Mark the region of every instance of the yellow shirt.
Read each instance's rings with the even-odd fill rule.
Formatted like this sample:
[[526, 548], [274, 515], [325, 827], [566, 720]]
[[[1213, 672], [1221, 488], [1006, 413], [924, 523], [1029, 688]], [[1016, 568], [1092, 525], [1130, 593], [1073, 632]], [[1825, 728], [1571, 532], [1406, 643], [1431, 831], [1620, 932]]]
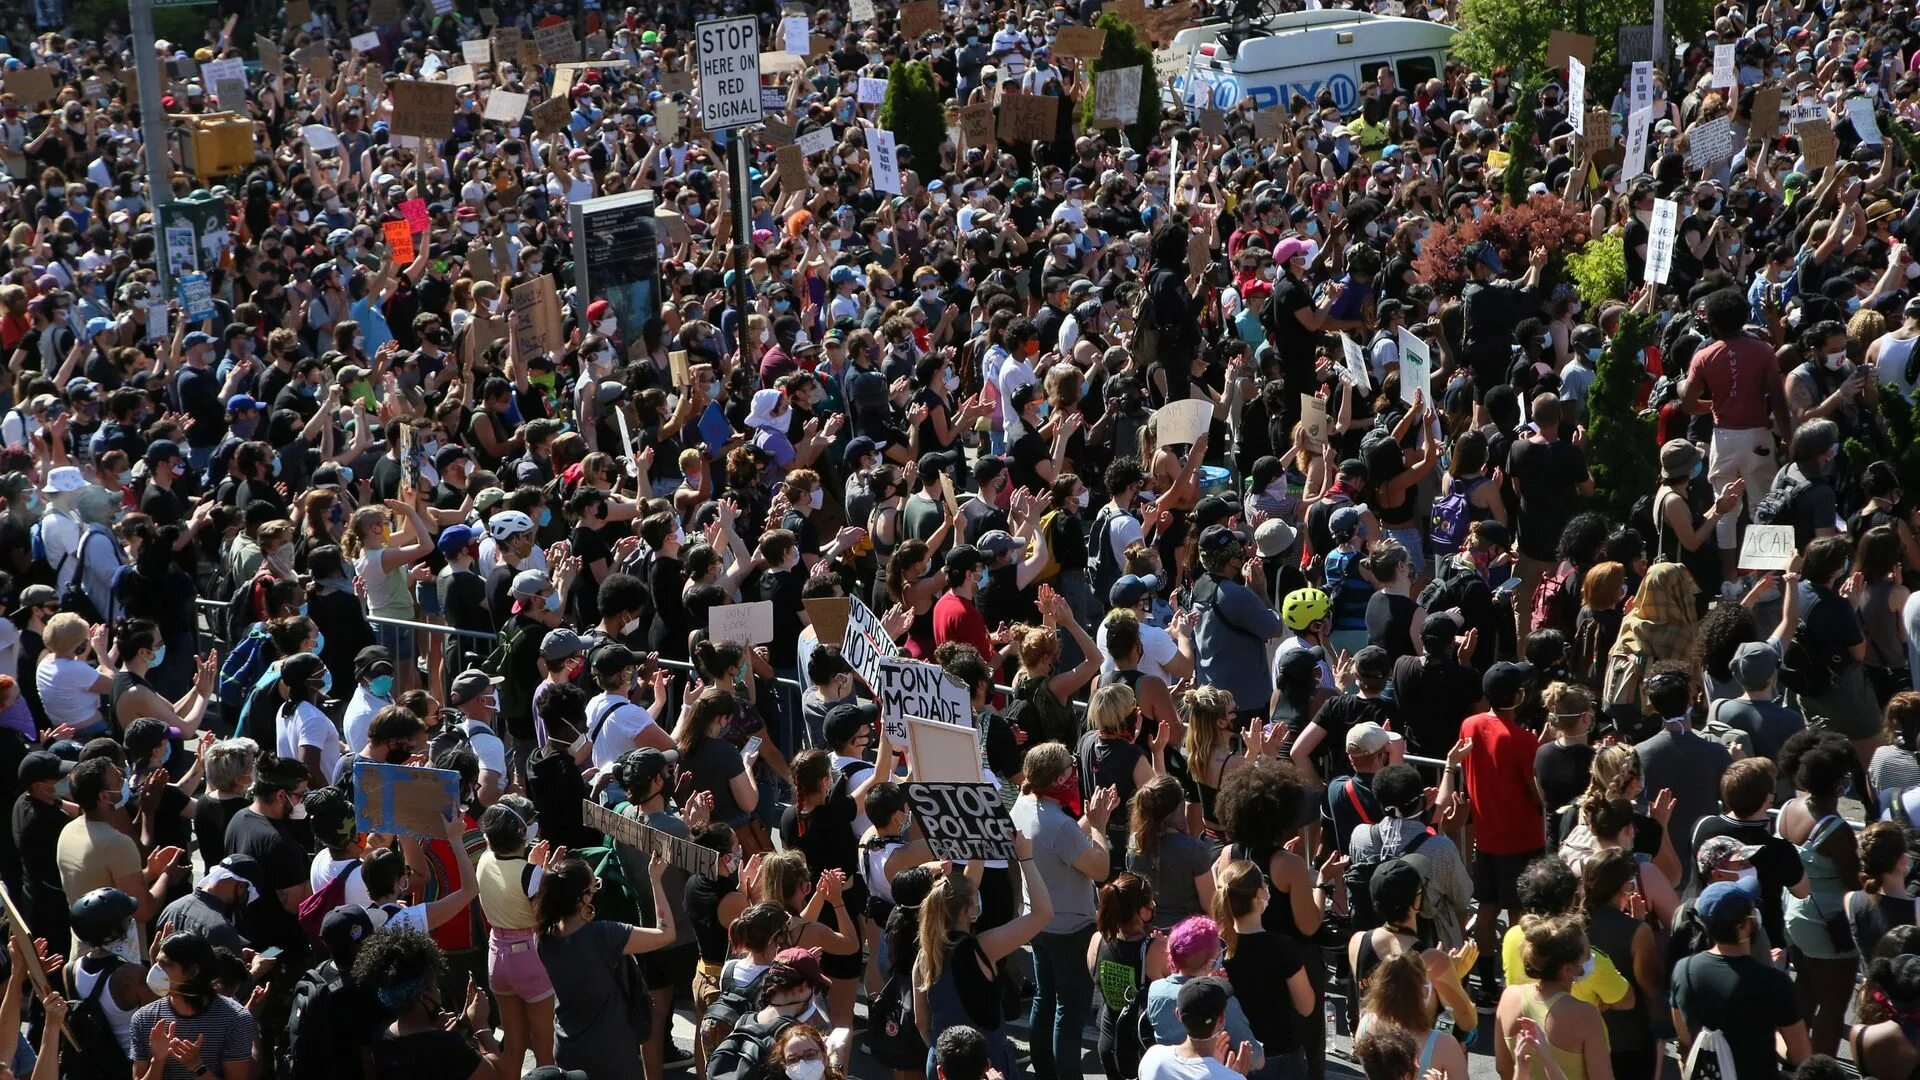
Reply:
[[[1601, 950], [1594, 948], [1594, 973], [1575, 982], [1571, 990], [1574, 997], [1604, 1011], [1625, 997], [1631, 987], [1612, 961]], [[1521, 927], [1509, 927], [1502, 941], [1502, 966], [1507, 986], [1527, 985], [1536, 981], [1525, 974], [1522, 959], [1524, 933]]]

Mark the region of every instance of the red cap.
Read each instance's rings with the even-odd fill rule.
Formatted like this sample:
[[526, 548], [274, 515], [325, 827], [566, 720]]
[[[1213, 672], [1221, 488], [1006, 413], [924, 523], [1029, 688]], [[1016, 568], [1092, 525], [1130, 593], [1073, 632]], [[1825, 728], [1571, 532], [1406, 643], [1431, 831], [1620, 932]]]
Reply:
[[609, 302], [605, 300], [596, 300], [589, 304], [586, 310], [587, 319], [592, 322], [597, 322], [611, 315], [612, 311]]

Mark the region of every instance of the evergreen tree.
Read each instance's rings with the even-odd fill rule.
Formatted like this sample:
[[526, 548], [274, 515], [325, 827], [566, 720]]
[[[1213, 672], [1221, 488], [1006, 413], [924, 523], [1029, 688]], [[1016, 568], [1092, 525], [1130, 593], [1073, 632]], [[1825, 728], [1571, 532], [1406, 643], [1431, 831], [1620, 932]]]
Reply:
[[913, 171], [923, 178], [932, 176], [940, 167], [940, 149], [947, 136], [947, 122], [944, 104], [931, 66], [923, 61], [896, 61], [889, 72], [888, 87], [880, 112], [879, 125], [894, 134], [897, 146], [911, 148]]
[[1126, 129], [1127, 141], [1135, 148], [1145, 148], [1159, 127], [1162, 115], [1162, 105], [1151, 46], [1133, 25], [1111, 12], [1104, 12], [1095, 21], [1093, 26], [1106, 32], [1101, 55], [1091, 63], [1092, 78], [1085, 98], [1081, 103], [1082, 130], [1093, 131], [1099, 72], [1139, 66], [1142, 70], [1138, 119]]

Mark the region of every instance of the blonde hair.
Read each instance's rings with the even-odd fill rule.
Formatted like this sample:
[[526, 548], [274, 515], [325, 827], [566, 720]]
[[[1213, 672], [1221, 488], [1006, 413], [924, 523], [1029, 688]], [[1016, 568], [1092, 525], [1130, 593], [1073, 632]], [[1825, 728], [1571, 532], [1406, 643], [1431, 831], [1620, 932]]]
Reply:
[[935, 881], [919, 908], [920, 950], [915, 962], [914, 975], [916, 988], [927, 991], [940, 979], [948, 957], [949, 945], [946, 936], [976, 902], [977, 890], [963, 875], [946, 873]]
[[1593, 759], [1590, 769], [1590, 780], [1587, 794], [1597, 794], [1610, 798], [1623, 798], [1632, 781], [1642, 777], [1641, 765], [1636, 749], [1630, 744], [1616, 742], [1600, 748]]
[[342, 552], [351, 560], [359, 560], [369, 549], [365, 542], [365, 535], [376, 522], [388, 522], [388, 510], [384, 505], [376, 506], [364, 506], [356, 509], [349, 519], [347, 527], [341, 539]]
[[787, 909], [791, 897], [807, 885], [811, 876], [805, 855], [796, 848], [767, 854], [763, 860], [760, 881], [761, 899]]
[[1547, 712], [1545, 724], [1559, 732], [1573, 729], [1580, 717], [1592, 712], [1593, 698], [1591, 691], [1583, 685], [1567, 682], [1556, 682], [1549, 685], [1542, 695], [1542, 700]]
[[1216, 686], [1201, 686], [1188, 691], [1185, 701], [1187, 720], [1184, 748], [1190, 766], [1197, 769], [1205, 768], [1220, 736], [1218, 725], [1236, 706], [1231, 692]]
[[1088, 726], [1108, 735], [1122, 735], [1127, 732], [1135, 702], [1134, 691], [1123, 684], [1116, 684], [1097, 689], [1090, 699], [1087, 712]]
[[1036, 670], [1043, 664], [1052, 663], [1058, 659], [1060, 648], [1057, 630], [1049, 627], [1014, 624], [1008, 631], [1009, 641], [1013, 643], [1022, 669], [1029, 672]]
[[1046, 742], [1028, 749], [1023, 759], [1024, 788], [1029, 792], [1043, 791], [1057, 783], [1072, 770], [1074, 762], [1073, 752], [1059, 742]]
[[55, 614], [48, 622], [42, 633], [44, 648], [58, 657], [67, 658], [75, 656], [82, 647], [87, 645], [91, 629], [89, 623], [80, 615], [69, 612]]

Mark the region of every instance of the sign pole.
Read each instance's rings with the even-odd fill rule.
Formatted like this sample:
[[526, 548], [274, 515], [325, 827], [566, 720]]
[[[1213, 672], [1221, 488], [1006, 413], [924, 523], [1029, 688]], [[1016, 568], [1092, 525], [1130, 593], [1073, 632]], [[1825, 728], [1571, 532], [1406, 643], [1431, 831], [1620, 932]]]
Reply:
[[162, 100], [164, 91], [158, 64], [153, 16], [154, 0], [131, 0], [129, 9], [137, 83], [140, 97], [141, 135], [148, 179], [148, 195], [152, 210], [152, 230], [156, 244], [156, 267], [162, 303], [173, 297], [173, 283], [164, 240], [168, 215], [164, 211], [173, 202], [172, 169], [167, 144], [166, 114]]
[[734, 323], [736, 353], [743, 355], [746, 338], [747, 299], [746, 295], [747, 269], [752, 250], [746, 240], [751, 234], [750, 200], [748, 188], [749, 176], [747, 164], [747, 139], [741, 129], [730, 133], [729, 161], [730, 185], [734, 193], [732, 240], [734, 275], [732, 302], [737, 314]]

